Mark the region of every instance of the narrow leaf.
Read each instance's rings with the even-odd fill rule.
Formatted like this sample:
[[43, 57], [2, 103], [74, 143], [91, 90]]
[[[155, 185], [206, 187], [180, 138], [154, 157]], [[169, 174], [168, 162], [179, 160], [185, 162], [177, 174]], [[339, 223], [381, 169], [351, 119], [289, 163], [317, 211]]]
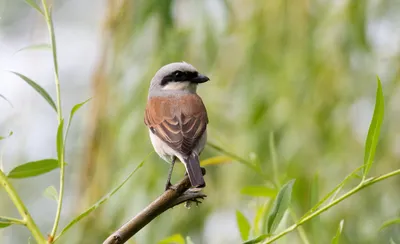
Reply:
[[142, 167], [145, 161], [151, 154], [151, 153], [130, 173], [117, 187], [116, 187], [110, 192], [104, 196], [97, 202], [85, 211], [79, 215], [66, 225], [64, 228], [56, 238], [57, 239], [61, 236], [74, 225], [80, 221], [82, 219], [87, 216], [93, 211], [97, 209], [99, 207], [104, 203], [120, 189], [134, 174], [139, 169]]
[[186, 244], [194, 244], [194, 243], [189, 235], [188, 237], [187, 235], [186, 240]]
[[390, 244], [396, 244], [392, 238], [390, 240]]
[[12, 224], [13, 224], [11, 221], [5, 218], [0, 217], [0, 228], [5, 228], [11, 225]]
[[23, 224], [25, 224], [24, 220], [21, 220], [9, 217], [0, 216], [0, 229], [3, 228], [5, 228], [13, 224], [25, 225]]
[[42, 10], [37, 4], [35, 1], [36, 0], [25, 0], [25, 2], [35, 9], [40, 13], [43, 15], [44, 15], [43, 11]]
[[378, 85], [376, 93], [376, 99], [374, 111], [373, 115], [366, 140], [365, 146], [364, 165], [363, 177], [365, 178], [369, 172], [373, 162], [380, 133], [381, 125], [383, 120], [384, 114], [384, 100], [381, 83], [381, 82], [378, 76], [377, 81], [377, 85]]
[[344, 221], [343, 219], [342, 219], [339, 224], [339, 226], [337, 230], [336, 234], [332, 240], [332, 242], [330, 243], [335, 244], [339, 244], [339, 240], [343, 229]]
[[48, 8], [49, 14], [49, 18], [45, 20], [48, 22], [48, 25], [51, 38], [51, 45], [53, 57], [53, 61], [55, 74], [57, 81], [58, 79], [58, 73], [59, 75], [58, 68], [57, 51], [55, 34], [54, 29], [54, 27], [52, 15], [52, 8]]
[[25, 178], [29, 177], [36, 176], [49, 172], [59, 167], [59, 164], [57, 159], [46, 159], [42, 160], [36, 161], [26, 163], [22, 165], [20, 165], [16, 167], [10, 171], [7, 177], [12, 178]]
[[92, 99], [90, 98], [81, 103], [75, 105], [72, 109], [70, 115], [70, 116], [71, 121], [73, 117], [76, 112], [84, 105]]
[[267, 233], [267, 228], [268, 216], [269, 218], [268, 214], [271, 210], [273, 206], [273, 201], [275, 198], [273, 199], [268, 199], [264, 204], [264, 214], [262, 215], [262, 219], [260, 221], [260, 235], [263, 234]]
[[243, 187], [240, 191], [241, 194], [256, 197], [275, 197], [277, 192], [276, 190], [265, 186], [245, 186], [247, 187]]
[[257, 207], [254, 219], [253, 218], [252, 229], [252, 234], [253, 236], [257, 236], [261, 234], [262, 232], [262, 221], [266, 211], [267, 205], [269, 202], [268, 200], [266, 203], [262, 205]]
[[174, 234], [174, 235], [168, 237], [158, 242], [158, 244], [185, 244], [185, 239], [181, 236], [183, 235], [178, 234]]
[[243, 241], [247, 240], [249, 237], [250, 229], [251, 227], [248, 220], [247, 219], [240, 211], [236, 211], [236, 219], [240, 234]]
[[395, 219], [387, 221], [384, 223], [382, 225], [379, 230], [381, 231], [382, 230], [392, 225], [396, 224], [400, 224], [400, 218], [396, 219]]
[[46, 43], [41, 43], [43, 44], [38, 44], [30, 45], [26, 47], [20, 49], [15, 53], [18, 53], [22, 51], [35, 50], [51, 50], [51, 45]]
[[70, 114], [66, 130], [66, 132], [64, 140], [64, 144], [65, 144], [69, 131], [72, 120], [75, 113], [85, 104], [92, 99], [90, 98], [85, 101], [81, 103], [75, 105], [72, 109], [70, 113]]
[[22, 79], [28, 84], [41, 95], [56, 112], [57, 112], [56, 104], [55, 103], [51, 97], [44, 88], [43, 88], [38, 84], [31, 79], [21, 74], [16, 72], [10, 71], [12, 73], [18, 76]]
[[278, 164], [278, 160], [276, 148], [274, 136], [274, 135], [273, 131], [270, 135], [269, 145], [270, 149], [271, 159], [273, 171], [274, 181], [275, 185], [280, 186]]
[[50, 186], [48, 187], [47, 187], [43, 193], [43, 196], [47, 197], [47, 198], [55, 201], [58, 202], [58, 193], [55, 187], [54, 186]]
[[255, 244], [259, 243], [263, 241], [271, 235], [264, 234], [262, 235], [261, 235], [254, 239], [244, 242], [243, 244]]
[[1, 98], [8, 102], [8, 104], [12, 107], [13, 107], [12, 103], [4, 96], [1, 94], [0, 93], [0, 98]]
[[279, 192], [275, 200], [267, 221], [267, 232], [270, 234], [274, 233], [274, 232], [278, 226], [282, 219], [286, 210], [288, 209], [291, 199], [292, 189], [295, 182], [295, 180], [293, 179], [284, 185]]
[[200, 164], [201, 166], [216, 165], [221, 164], [230, 163], [234, 160], [230, 157], [226, 156], [215, 156], [201, 161]]
[[62, 154], [64, 149], [63, 136], [63, 130], [64, 120], [61, 120], [61, 122], [59, 124], [57, 132], [56, 144], [57, 146], [57, 153], [58, 159], [61, 163], [62, 158]]
[[13, 133], [11, 130], [7, 136], [0, 136], [0, 140], [6, 139], [7, 138], [13, 135]]

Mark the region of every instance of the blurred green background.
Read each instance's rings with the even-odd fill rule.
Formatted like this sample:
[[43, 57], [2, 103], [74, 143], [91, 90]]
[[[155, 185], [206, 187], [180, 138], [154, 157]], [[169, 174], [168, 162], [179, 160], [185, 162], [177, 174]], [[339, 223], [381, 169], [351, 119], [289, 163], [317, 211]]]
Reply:
[[[211, 81], [199, 87], [198, 91], [203, 99], [209, 114], [209, 141], [245, 159], [262, 165], [265, 177], [234, 161], [207, 167], [205, 194], [209, 195], [201, 206], [189, 209], [179, 206], [163, 214], [147, 226], [128, 243], [155, 243], [176, 233], [191, 237], [194, 243], [217, 244], [241, 242], [234, 212], [239, 209], [252, 222], [259, 207], [272, 200], [268, 197], [257, 197], [241, 194], [241, 188], [248, 186], [268, 186], [275, 176], [283, 183], [296, 178], [291, 207], [298, 217], [308, 211], [317, 201], [363, 162], [365, 139], [373, 112], [377, 75], [381, 78], [385, 97], [385, 116], [375, 162], [370, 175], [382, 174], [399, 168], [400, 143], [400, 0], [283, 0], [279, 1], [243, 0], [109, 0], [53, 1], [53, 11], [60, 62], [61, 87], [64, 111], [89, 97], [94, 97], [76, 117], [67, 144], [66, 192], [61, 227], [113, 188], [153, 150], [143, 120], [149, 82], [156, 71], [165, 64], [182, 60], [192, 64], [201, 72], [209, 76]], [[46, 50], [17, 51], [25, 46], [48, 42], [45, 21], [23, 1], [0, 0], [0, 93], [13, 102], [13, 108], [0, 99], [0, 134], [13, 130], [14, 136], [0, 142], [3, 159], [1, 167], [7, 172], [17, 165], [29, 161], [55, 156], [56, 117], [50, 107], [28, 86], [5, 71], [16, 70], [34, 79], [55, 96], [50, 52]], [[400, 180], [398, 176], [366, 189], [306, 224], [304, 230], [310, 243], [330, 243], [340, 221], [344, 218], [344, 228], [340, 243], [389, 243], [390, 239], [400, 244], [400, 227], [394, 226], [378, 231], [383, 222], [400, 216]], [[100, 243], [114, 230], [133, 216], [162, 192], [169, 166], [153, 154], [135, 176], [108, 202], [71, 230], [61, 239], [60, 243]], [[44, 234], [50, 232], [57, 204], [41, 196], [48, 185], [58, 186], [58, 171], [38, 177], [13, 181]], [[0, 230], [0, 244], [28, 243], [29, 232], [19, 225]], [[0, 188], [0, 215], [19, 216], [5, 192]], [[279, 175], [273, 174], [269, 144], [271, 132], [275, 135]], [[276, 243], [304, 243], [296, 230]], [[206, 147], [201, 159], [223, 155], [210, 147]], [[182, 177], [185, 169], [179, 164], [174, 171], [174, 182]], [[293, 221], [288, 217], [280, 229]]]

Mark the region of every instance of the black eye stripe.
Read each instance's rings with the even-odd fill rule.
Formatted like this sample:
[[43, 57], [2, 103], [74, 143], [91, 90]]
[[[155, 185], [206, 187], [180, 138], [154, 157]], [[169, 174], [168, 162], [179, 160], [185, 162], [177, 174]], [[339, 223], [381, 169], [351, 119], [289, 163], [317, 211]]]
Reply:
[[180, 71], [175, 71], [174, 74], [175, 77], [180, 77], [184, 75], [185, 75], [185, 73]]
[[174, 76], [174, 80], [177, 81], [184, 81], [186, 78], [186, 72], [176, 71], [175, 71], [173, 75]]
[[196, 71], [192, 72], [188, 71], [184, 72], [179, 70], [177, 70], [166, 76], [162, 79], [161, 84], [163, 86], [164, 86], [170, 82], [181, 82], [190, 81], [198, 76], [198, 72]]

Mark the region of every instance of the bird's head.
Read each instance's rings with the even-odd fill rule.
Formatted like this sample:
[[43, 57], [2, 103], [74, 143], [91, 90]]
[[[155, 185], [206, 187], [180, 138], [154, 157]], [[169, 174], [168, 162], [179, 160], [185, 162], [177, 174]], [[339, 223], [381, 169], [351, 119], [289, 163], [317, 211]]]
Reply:
[[179, 62], [175, 63], [171, 63], [164, 66], [157, 71], [151, 82], [150, 90], [159, 91], [179, 91], [196, 92], [197, 85], [205, 82], [210, 81], [208, 77], [201, 74], [190, 64], [183, 62]]

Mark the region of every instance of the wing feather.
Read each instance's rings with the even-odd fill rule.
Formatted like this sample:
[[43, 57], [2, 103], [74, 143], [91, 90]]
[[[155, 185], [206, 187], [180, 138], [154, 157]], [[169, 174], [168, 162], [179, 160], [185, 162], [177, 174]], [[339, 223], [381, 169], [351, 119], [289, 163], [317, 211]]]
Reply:
[[145, 112], [145, 123], [150, 130], [162, 140], [167, 143], [170, 147], [184, 156], [188, 156], [196, 146], [206, 129], [208, 123], [208, 119], [206, 109], [200, 97], [195, 94], [189, 94], [191, 95], [164, 97], [151, 97], [148, 101]]

